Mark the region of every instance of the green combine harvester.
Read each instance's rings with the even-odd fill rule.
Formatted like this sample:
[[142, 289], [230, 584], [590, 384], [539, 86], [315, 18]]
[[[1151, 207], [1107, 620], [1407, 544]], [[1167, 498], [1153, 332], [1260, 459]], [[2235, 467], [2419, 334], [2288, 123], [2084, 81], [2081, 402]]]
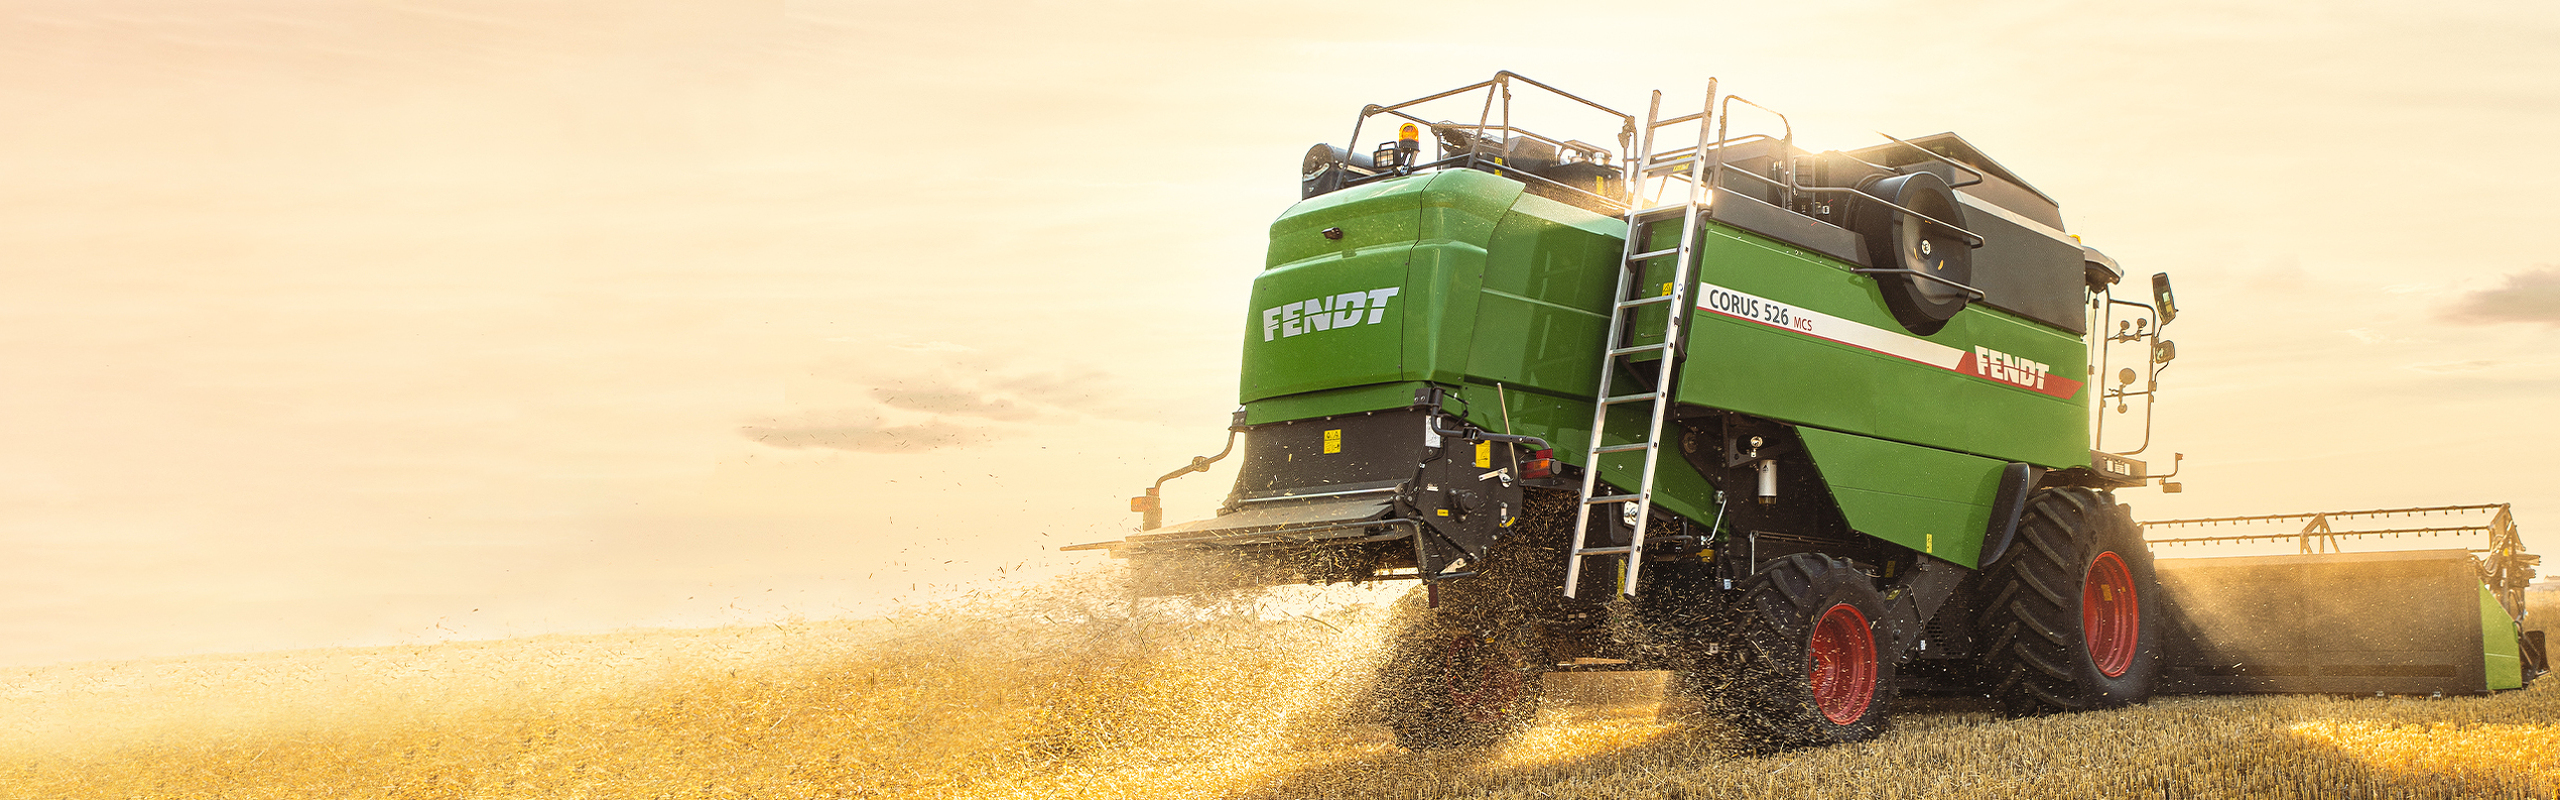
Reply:
[[[1784, 117], [1710, 86], [1695, 111], [1665, 111], [1659, 91], [1641, 119], [1506, 71], [1483, 83], [1361, 112], [1348, 148], [1317, 145], [1302, 160], [1303, 199], [1272, 224], [1269, 253], [1245, 315], [1240, 403], [1225, 451], [1174, 471], [1133, 501], [1143, 533], [1079, 547], [1127, 558], [1145, 594], [1295, 583], [1419, 580], [1429, 610], [1399, 635], [1385, 672], [1385, 720], [1408, 748], [1489, 744], [1528, 720], [1543, 673], [1583, 670], [1671, 670], [1680, 707], [1721, 717], [1770, 749], [1875, 737], [1898, 690], [1972, 692], [2022, 714], [2118, 707], [2153, 695], [2172, 625], [2142, 533], [2113, 492], [2164, 479], [2141, 461], [2158, 375], [2177, 353], [2161, 332], [2178, 315], [2165, 274], [2128, 299], [2125, 270], [2066, 231], [2056, 203], [1960, 136], [1944, 133], [1844, 152], [1800, 150]], [[1215, 518], [1162, 526], [1161, 487], [1233, 453], [1244, 438], [1237, 482]], [[1537, 106], [1582, 120], [1615, 146], [1540, 134], [1512, 119]], [[2101, 450], [2106, 416], [2144, 406], [2135, 445]], [[1736, 113], [1773, 132], [1734, 133]]]

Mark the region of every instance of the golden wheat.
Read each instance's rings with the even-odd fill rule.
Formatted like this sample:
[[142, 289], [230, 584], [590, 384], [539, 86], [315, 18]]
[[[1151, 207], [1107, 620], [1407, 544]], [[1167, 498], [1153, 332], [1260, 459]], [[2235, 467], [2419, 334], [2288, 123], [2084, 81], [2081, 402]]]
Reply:
[[[2121, 711], [2008, 721], [1966, 705], [1911, 703], [1889, 735], [1873, 743], [1761, 757], [1744, 754], [1716, 730], [1655, 722], [1647, 674], [1556, 678], [1539, 724], [1495, 749], [1406, 753], [1361, 721], [1365, 675], [1373, 666], [1392, 612], [1368, 608], [1299, 617], [1244, 603], [1218, 607], [1114, 601], [1107, 592], [1077, 589], [892, 620], [77, 665], [0, 673], [0, 798], [1304, 798], [1652, 798], [2509, 797], [2560, 797], [2560, 688], [2461, 698], [2176, 697]], [[2545, 599], [2537, 624], [2560, 616]]]

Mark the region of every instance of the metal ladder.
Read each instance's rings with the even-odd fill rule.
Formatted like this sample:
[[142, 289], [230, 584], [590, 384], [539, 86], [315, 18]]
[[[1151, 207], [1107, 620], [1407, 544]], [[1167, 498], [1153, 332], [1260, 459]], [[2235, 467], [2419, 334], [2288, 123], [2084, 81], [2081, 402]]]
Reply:
[[[1565, 597], [1576, 597], [1586, 557], [1624, 556], [1618, 591], [1630, 597], [1636, 593], [1665, 423], [1671, 405], [1689, 297], [1694, 287], [1693, 266], [1710, 189], [1709, 157], [1717, 85], [1711, 77], [1700, 113], [1661, 119], [1662, 92], [1653, 92], [1637, 160], [1631, 165], [1626, 183], [1631, 199], [1626, 219], [1628, 228], [1596, 395], [1591, 447], [1582, 483], [1565, 584]], [[1635, 503], [1634, 526], [1628, 546], [1590, 547], [1588, 536], [1594, 509], [1622, 503]], [[1642, 451], [1643, 467], [1632, 494], [1602, 494], [1601, 469], [1604, 455]], [[1606, 445], [1606, 425], [1613, 406], [1650, 403], [1649, 425], [1642, 437], [1628, 444]], [[1652, 390], [1612, 396], [1620, 357], [1658, 351]], [[1656, 176], [1687, 182], [1686, 200], [1680, 204], [1640, 208], [1635, 201], [1646, 183]], [[1637, 311], [1656, 304], [1667, 307], [1661, 342], [1630, 346]], [[1699, 123], [1698, 145], [1662, 153], [1654, 152], [1654, 135], [1659, 129], [1690, 122]], [[1651, 296], [1641, 278], [1646, 261], [1667, 256], [1675, 258], [1672, 279], [1663, 295]], [[1645, 226], [1676, 217], [1683, 227], [1676, 248], [1646, 251]]]

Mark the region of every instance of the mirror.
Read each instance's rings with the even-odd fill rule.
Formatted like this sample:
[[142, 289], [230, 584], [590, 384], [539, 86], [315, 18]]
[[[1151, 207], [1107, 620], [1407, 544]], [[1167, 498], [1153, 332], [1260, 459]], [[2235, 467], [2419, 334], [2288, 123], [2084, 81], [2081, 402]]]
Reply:
[[2154, 351], [2153, 360], [2155, 364], [2166, 364], [2175, 359], [2177, 355], [2176, 345], [2173, 341], [2163, 340], [2154, 344]]
[[2155, 273], [2152, 277], [2152, 285], [2155, 301], [2155, 306], [2158, 310], [2160, 324], [2164, 326], [2175, 319], [2177, 314], [2169, 277], [2166, 273]]

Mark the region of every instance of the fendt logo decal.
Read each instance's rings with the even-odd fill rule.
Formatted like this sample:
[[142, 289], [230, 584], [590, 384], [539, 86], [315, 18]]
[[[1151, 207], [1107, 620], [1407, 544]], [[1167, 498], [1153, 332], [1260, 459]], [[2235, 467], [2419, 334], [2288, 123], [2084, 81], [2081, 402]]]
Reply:
[[2066, 399], [2075, 397], [2083, 383], [2050, 373], [2049, 365], [1983, 346], [1968, 351], [1709, 284], [1702, 284], [1698, 309], [1774, 328], [1824, 339], [1978, 378]]
[[1384, 319], [1390, 300], [1401, 292], [1399, 286], [1351, 292], [1264, 309], [1259, 313], [1265, 342], [1309, 333], [1379, 323]]
[[1967, 371], [1982, 377], [2043, 392], [2050, 377], [2048, 365], [1986, 347], [1977, 346], [1966, 362]]

